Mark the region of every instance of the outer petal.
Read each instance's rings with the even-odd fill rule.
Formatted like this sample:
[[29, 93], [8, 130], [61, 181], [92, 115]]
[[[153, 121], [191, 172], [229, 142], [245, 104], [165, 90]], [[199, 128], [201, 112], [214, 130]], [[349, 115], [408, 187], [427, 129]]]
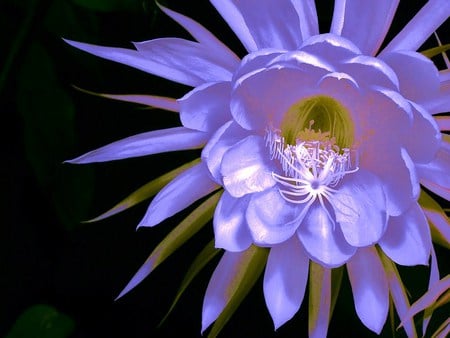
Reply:
[[450, 190], [450, 147], [444, 145], [446, 144], [442, 140], [441, 146], [435, 155], [435, 157], [430, 163], [417, 166], [418, 175], [421, 180], [425, 180], [433, 182]]
[[245, 216], [249, 198], [246, 196], [242, 198], [234, 198], [226, 191], [225, 191], [216, 207], [213, 221], [214, 223], [214, 230], [215, 246], [232, 252], [246, 250], [252, 243], [252, 238], [249, 232]]
[[209, 134], [203, 132], [195, 131], [182, 127], [171, 128], [147, 132], [139, 134], [117, 141], [87, 153], [75, 159], [67, 161], [69, 163], [74, 163], [78, 164], [109, 161], [149, 155], [164, 152], [199, 148], [207, 141]]
[[437, 69], [431, 60], [421, 54], [411, 51], [396, 51], [398, 52], [384, 53], [380, 58], [390, 66], [394, 70], [398, 77], [400, 82], [400, 92], [407, 98], [416, 101], [425, 100], [435, 96], [439, 89], [439, 75]]
[[277, 244], [285, 241], [293, 236], [301, 221], [301, 211], [299, 207], [285, 201], [281, 196], [277, 189], [269, 189], [261, 193], [253, 194], [248, 207], [246, 215], [247, 222], [254, 241], [258, 245]]
[[389, 304], [389, 295], [387, 278], [384, 270], [376, 251], [374, 247], [368, 247], [366, 248], [359, 248], [355, 255], [347, 264], [347, 268], [352, 289], [356, 311], [360, 319], [366, 327], [379, 334], [386, 320]]
[[417, 50], [425, 41], [450, 15], [450, 2], [447, 0], [429, 0], [417, 14], [389, 44], [383, 51], [383, 53], [392, 51], [405, 50]]
[[206, 163], [211, 174], [218, 183], [222, 184], [222, 176], [220, 172], [221, 163], [225, 152], [237, 143], [249, 135], [247, 131], [241, 128], [238, 124], [233, 121], [230, 121], [217, 130], [217, 131], [205, 146], [202, 152], [202, 159]]
[[332, 33], [348, 38], [358, 46], [365, 55], [374, 55], [377, 51], [384, 39], [390, 26], [399, 2], [399, 0], [380, 0], [376, 1], [368, 0], [357, 1], [347, 0], [336, 0], [331, 28]]
[[399, 216], [390, 218], [387, 230], [382, 238], [379, 242], [379, 244], [383, 250], [392, 260], [401, 265], [419, 265], [417, 264], [427, 265], [430, 257], [431, 237], [429, 227], [423, 211], [416, 202], [403, 214]]
[[327, 213], [319, 203], [316, 203], [311, 206], [304, 219], [297, 231], [298, 236], [304, 247], [314, 261], [316, 261], [321, 265], [329, 268], [339, 266], [344, 263], [355, 253], [356, 249], [347, 243], [339, 226], [336, 226], [330, 219]]
[[180, 119], [184, 127], [202, 131], [214, 131], [231, 119], [231, 115], [229, 107], [230, 95], [231, 90], [229, 82], [221, 82], [217, 83], [208, 83], [195, 88], [179, 100], [180, 108]]
[[336, 215], [336, 222], [340, 225], [344, 236], [348, 243], [354, 246], [359, 247], [367, 246], [376, 243], [382, 236], [386, 228], [387, 217], [386, 212], [386, 198], [379, 178], [367, 171], [361, 169], [356, 173], [347, 175], [343, 180], [338, 190], [333, 196], [331, 201]]
[[249, 136], [231, 148], [224, 154], [221, 166], [221, 172], [223, 176], [223, 181], [225, 189], [234, 197], [241, 197], [246, 194], [263, 191], [275, 185], [276, 183], [272, 176], [272, 170], [273, 164], [270, 160], [270, 156], [268, 156], [268, 151], [264, 144], [264, 138], [257, 136]]
[[108, 98], [127, 102], [131, 102], [149, 106], [152, 107], [166, 110], [174, 112], [179, 112], [179, 105], [176, 99], [167, 97], [156, 96], [150, 95], [128, 94], [123, 95], [119, 94], [110, 94], [89, 92], [88, 93]]
[[228, 65], [222, 65], [220, 58], [215, 57], [213, 53], [205, 47], [197, 43], [187, 40], [171, 38], [164, 38], [134, 44], [139, 51], [128, 49], [111, 47], [99, 46], [68, 40], [64, 40], [69, 44], [84, 51], [103, 58], [130, 66], [151, 74], [158, 76], [183, 84], [190, 86], [196, 86], [205, 82], [224, 81], [231, 79], [231, 71], [227, 69]]
[[302, 0], [304, 1], [290, 0], [295, 9], [299, 18], [300, 28], [303, 41], [310, 37], [319, 34], [319, 29], [317, 13], [315, 4], [315, 0]]
[[205, 196], [218, 188], [218, 187], [209, 177], [206, 165], [202, 163], [188, 169], [175, 178], [156, 195], [152, 201], [144, 217], [141, 221], [138, 226], [153, 226], [187, 207], [199, 199]]
[[[298, 48], [301, 44], [302, 38], [301, 26], [298, 14], [295, 9], [299, 9], [299, 6], [294, 7], [291, 1], [255, 0], [240, 1], [234, 0], [222, 0], [222, 5], [217, 1], [212, 0], [213, 3], [244, 44], [251, 51], [264, 48], [284, 48], [293, 50]], [[248, 33], [250, 34], [255, 44], [250, 43]], [[245, 29], [241, 25], [244, 24]]]
[[267, 307], [272, 317], [276, 329], [292, 318], [299, 309], [303, 299], [308, 276], [309, 261], [300, 244], [297, 238], [294, 237], [283, 243], [276, 245], [271, 248], [265, 271], [263, 289]]

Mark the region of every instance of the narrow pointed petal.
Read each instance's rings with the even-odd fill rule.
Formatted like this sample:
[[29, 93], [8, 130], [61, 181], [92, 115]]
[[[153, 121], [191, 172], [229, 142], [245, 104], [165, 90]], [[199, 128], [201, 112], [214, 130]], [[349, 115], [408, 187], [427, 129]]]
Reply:
[[326, 337], [330, 320], [331, 294], [331, 285], [332, 281], [331, 274], [331, 270], [314, 263], [311, 263], [310, 272], [309, 295], [308, 328], [309, 338], [319, 338]]
[[172, 128], [152, 131], [139, 134], [114, 142], [85, 154], [79, 157], [65, 162], [79, 164], [110, 161], [149, 155], [165, 152], [199, 148], [208, 140], [208, 134], [203, 132], [195, 131], [182, 127]]
[[246, 210], [248, 205], [248, 197], [238, 198], [234, 198], [225, 190], [216, 208], [213, 221], [214, 227], [215, 246], [233, 252], [246, 250], [252, 243], [252, 238], [249, 231], [245, 217]]
[[180, 118], [183, 125], [188, 128], [203, 131], [215, 131], [226, 122], [232, 118], [229, 106], [231, 88], [229, 82], [221, 82], [217, 83], [208, 83], [197, 87], [191, 91], [178, 101], [180, 106]]
[[450, 190], [450, 148], [446, 147], [442, 143], [434, 158], [430, 163], [417, 166], [417, 171], [420, 178], [437, 184], [442, 187], [449, 188]]
[[213, 34], [200, 24], [192, 19], [163, 6], [158, 4], [159, 8], [166, 14], [188, 31], [197, 41], [213, 49], [217, 55], [223, 59], [224, 63], [228, 65], [228, 69], [232, 70], [236, 68], [239, 64], [239, 59], [232, 51], [213, 35]]
[[318, 17], [314, 0], [306, 0], [302, 1], [290, 0], [295, 9], [299, 18], [300, 29], [302, 38], [303, 41], [314, 35], [318, 35], [319, 33]]
[[352, 289], [355, 306], [356, 311], [360, 319], [366, 327], [378, 334], [380, 333], [386, 320], [389, 306], [389, 295], [387, 278], [379, 257], [374, 247], [368, 247], [364, 248], [359, 248], [357, 252], [347, 264], [348, 273]]
[[450, 2], [447, 0], [429, 0], [407, 25], [403, 29], [388, 45], [382, 52], [386, 52], [402, 50], [409, 50], [414, 51], [419, 49], [419, 48], [425, 41], [450, 15]]
[[334, 10], [331, 28], [331, 33], [337, 34], [347, 38], [356, 44], [365, 55], [375, 55], [382, 43], [387, 33], [390, 26], [399, 2], [399, 0], [385, 0], [377, 1], [365, 0], [361, 1], [341, 0], [336, 0]]
[[266, 304], [274, 323], [275, 330], [293, 317], [298, 311], [303, 300], [308, 276], [309, 261], [296, 237], [292, 238], [281, 244], [272, 247], [270, 251], [265, 273], [263, 287]]
[[431, 60], [419, 53], [411, 51], [395, 51], [397, 52], [385, 53], [379, 57], [390, 66], [395, 72], [399, 79], [400, 91], [405, 97], [413, 101], [420, 101], [435, 96], [435, 94], [439, 89], [439, 74], [437, 69]]
[[386, 231], [384, 235], [379, 242], [379, 244], [386, 255], [398, 264], [402, 265], [411, 266], [420, 264], [424, 265], [428, 265], [430, 255], [431, 241], [431, 237], [429, 227], [423, 211], [416, 202], [410, 209], [401, 215], [396, 217], [391, 217]]
[[205, 163], [201, 163], [191, 168], [190, 168], [179, 175], [159, 192], [152, 201], [144, 217], [139, 224], [138, 227], [144, 226], [149, 227], [156, 225], [171, 216], [184, 209], [196, 201], [219, 188], [209, 177]]
[[360, 247], [367, 246], [378, 242], [386, 228], [387, 217], [386, 212], [386, 198], [379, 179], [374, 175], [367, 171], [360, 169], [359, 171], [344, 178], [338, 191], [334, 194], [331, 202], [336, 215], [336, 221], [340, 226], [347, 242], [353, 246]]
[[252, 195], [247, 211], [246, 217], [249, 228], [255, 243], [263, 245], [270, 244], [277, 244], [285, 241], [294, 235], [297, 228], [301, 221], [298, 215], [300, 207], [293, 206], [292, 204], [285, 201], [277, 189], [269, 189], [261, 193], [257, 193]]
[[[444, 112], [450, 111], [450, 80], [444, 81], [446, 82], [441, 82], [439, 93], [435, 96], [419, 102], [418, 103], [425, 107], [432, 115]], [[450, 74], [450, 72], [447, 73]]]
[[336, 267], [345, 263], [355, 252], [356, 248], [347, 243], [339, 226], [331, 221], [327, 213], [319, 203], [314, 203], [310, 208], [303, 221], [297, 230], [297, 234], [305, 249], [313, 260], [326, 267]]
[[273, 164], [270, 160], [270, 156], [268, 156], [268, 151], [264, 144], [264, 138], [257, 136], [249, 136], [234, 146], [225, 153], [222, 160], [221, 169], [224, 186], [233, 197], [241, 197], [249, 193], [260, 192], [274, 186], [276, 183], [272, 176], [272, 168]]
[[[431, 224], [433, 233], [433, 241], [441, 245], [450, 249], [450, 221], [448, 217], [444, 212], [440, 212], [433, 210], [425, 209], [424, 212], [428, 220]], [[435, 236], [439, 236], [440, 242], [438, 242]]]

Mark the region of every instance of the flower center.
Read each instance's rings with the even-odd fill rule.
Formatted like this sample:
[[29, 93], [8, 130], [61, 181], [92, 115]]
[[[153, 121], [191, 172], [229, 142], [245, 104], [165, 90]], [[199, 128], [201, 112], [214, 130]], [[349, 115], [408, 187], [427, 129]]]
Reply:
[[346, 109], [333, 99], [325, 96], [316, 96], [302, 101], [293, 105], [286, 114], [280, 129], [269, 128], [266, 133], [266, 143], [272, 160], [278, 160], [283, 171], [283, 175], [273, 172], [272, 176], [280, 186], [279, 190], [281, 195], [286, 201], [297, 204], [307, 203], [311, 205], [317, 198], [324, 207], [324, 198], [329, 199], [336, 190], [334, 188], [346, 174], [353, 173], [358, 170], [356, 153], [350, 149], [353, 141], [353, 124]]

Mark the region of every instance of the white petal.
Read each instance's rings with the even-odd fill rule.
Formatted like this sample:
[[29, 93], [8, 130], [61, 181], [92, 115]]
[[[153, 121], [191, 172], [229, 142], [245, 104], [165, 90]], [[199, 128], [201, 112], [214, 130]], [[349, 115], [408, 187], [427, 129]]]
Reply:
[[248, 197], [238, 198], [234, 198], [225, 190], [215, 210], [213, 222], [214, 226], [214, 230], [215, 246], [233, 252], [246, 250], [252, 243], [252, 238], [249, 231], [245, 217], [246, 211], [248, 204]]
[[277, 189], [269, 189], [261, 193], [252, 194], [246, 215], [248, 225], [255, 243], [260, 245], [275, 244], [283, 242], [292, 237], [301, 221], [301, 206], [295, 206], [291, 203], [285, 201]]
[[289, 240], [281, 244], [272, 247], [269, 255], [264, 277], [264, 282], [263, 287], [266, 304], [269, 311], [274, 322], [275, 329], [277, 329], [295, 315], [299, 309], [303, 299], [308, 277], [309, 261], [296, 237], [294, 237]]
[[427, 265], [429, 260], [431, 244], [431, 237], [428, 223], [422, 210], [418, 204], [414, 203], [411, 208], [401, 215], [396, 217], [391, 217], [386, 231], [383, 237], [379, 242], [379, 244], [385, 253], [394, 261], [398, 264], [411, 266], [420, 264]]
[[450, 15], [450, 2], [447, 0], [429, 0], [416, 15], [390, 43], [382, 52], [386, 52], [402, 50], [409, 50], [416, 51], [425, 41]]
[[223, 181], [225, 189], [234, 197], [241, 197], [249, 193], [260, 192], [275, 185], [276, 183], [272, 176], [272, 170], [273, 164], [270, 160], [267, 147], [265, 147], [263, 138], [258, 136], [249, 136], [232, 147], [224, 154], [221, 165], [221, 172], [223, 176]]
[[319, 203], [314, 203], [309, 209], [303, 221], [297, 230], [297, 234], [305, 249], [313, 259], [321, 265], [329, 268], [339, 266], [344, 263], [355, 253], [356, 249], [347, 243], [339, 226], [331, 221], [327, 213]]
[[239, 58], [226, 46], [204, 27], [197, 22], [188, 17], [176, 12], [169, 9], [157, 3], [163, 12], [174, 20], [187, 30], [196, 40], [202, 44], [206, 45], [214, 50], [217, 55], [221, 57], [228, 66], [230, 70], [236, 69], [239, 64]]
[[102, 162], [137, 157], [166, 152], [189, 149], [194, 149], [199, 148], [207, 141], [209, 134], [202, 132], [192, 130], [182, 127], [172, 128], [152, 131], [139, 134], [114, 142], [85, 154], [79, 157], [65, 162], [80, 164], [85, 163]]
[[205, 196], [219, 187], [209, 178], [208, 171], [204, 163], [201, 163], [188, 169], [176, 177], [157, 194], [152, 201], [144, 217], [137, 227], [144, 226], [150, 227], [159, 223], [169, 217], [182, 210], [201, 198]]
[[333, 196], [331, 203], [334, 209], [336, 216], [336, 221], [340, 226], [347, 242], [353, 246], [360, 247], [370, 245], [378, 242], [385, 230], [387, 221], [386, 206], [386, 198], [383, 190], [381, 181], [374, 175], [367, 171], [360, 169], [358, 172], [345, 176], [338, 190]]
[[359, 248], [357, 252], [347, 264], [348, 273], [352, 289], [356, 312], [358, 316], [365, 326], [378, 334], [380, 333], [386, 320], [389, 306], [389, 295], [387, 278], [382, 264], [374, 247], [368, 247], [366, 248]]
[[231, 119], [231, 115], [229, 105], [231, 88], [229, 82], [221, 82], [217, 83], [208, 83], [197, 87], [191, 91], [178, 101], [180, 105], [180, 119], [184, 127], [202, 131], [214, 131]]
[[375, 55], [386, 35], [390, 26], [399, 2], [399, 0], [362, 0], [358, 1], [344, 0], [336, 0], [334, 10], [331, 28], [331, 33], [337, 34], [347, 38], [357, 45], [365, 55]]

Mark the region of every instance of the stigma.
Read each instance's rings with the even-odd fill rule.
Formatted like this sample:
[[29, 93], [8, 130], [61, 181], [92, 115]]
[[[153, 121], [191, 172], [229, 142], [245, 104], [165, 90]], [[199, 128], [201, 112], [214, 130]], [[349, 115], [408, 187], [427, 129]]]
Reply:
[[[310, 134], [306, 139], [298, 138], [293, 142], [287, 143], [279, 130], [271, 128], [266, 131], [266, 145], [270, 153], [271, 159], [278, 162], [281, 169], [280, 173], [272, 172], [273, 179], [279, 184], [279, 191], [281, 195], [286, 201], [296, 204], [301, 204], [306, 203], [310, 206], [317, 198], [325, 210], [324, 200], [330, 200], [337, 186], [344, 176], [356, 172], [358, 169], [357, 157], [355, 152], [348, 148], [341, 149], [328, 134], [320, 133], [313, 140]], [[309, 131], [311, 135], [311, 124]]]

